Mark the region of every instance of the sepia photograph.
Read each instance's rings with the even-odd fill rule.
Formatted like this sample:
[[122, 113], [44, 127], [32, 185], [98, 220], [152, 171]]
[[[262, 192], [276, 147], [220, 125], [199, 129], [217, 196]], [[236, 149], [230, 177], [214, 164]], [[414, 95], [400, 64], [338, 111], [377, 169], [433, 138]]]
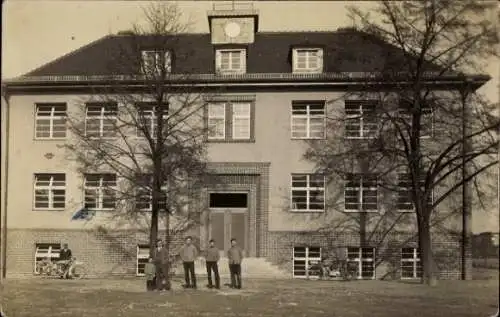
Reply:
[[0, 317], [62, 316], [289, 317], [491, 317], [499, 315], [500, 135], [500, 5], [492, 0], [242, 1], [8, 0], [2, 2], [0, 249]]

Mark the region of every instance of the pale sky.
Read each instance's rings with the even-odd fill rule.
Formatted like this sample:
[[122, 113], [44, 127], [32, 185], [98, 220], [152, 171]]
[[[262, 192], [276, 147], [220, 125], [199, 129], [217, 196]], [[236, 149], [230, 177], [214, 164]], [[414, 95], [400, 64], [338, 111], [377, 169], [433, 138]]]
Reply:
[[[111, 33], [116, 33], [121, 30], [129, 29], [133, 23], [139, 21], [142, 13], [140, 6], [146, 6], [149, 1], [84, 1], [62, 0], [58, 1], [40, 0], [8, 0], [3, 2], [2, 37], [2, 79], [15, 77], [28, 72], [50, 61]], [[373, 1], [256, 1], [253, 6], [259, 10], [259, 31], [322, 30], [332, 30], [351, 25], [345, 5], [357, 5], [366, 10], [373, 6]], [[213, 1], [182, 1], [178, 3], [182, 10], [194, 22], [192, 31], [199, 33], [209, 33], [207, 11], [212, 8]], [[489, 68], [485, 70], [493, 79], [480, 89], [492, 102], [497, 102], [499, 94], [499, 73], [500, 63], [496, 58], [488, 62]], [[484, 223], [473, 223], [474, 231], [483, 228], [487, 230], [498, 230], [498, 224], [493, 225], [485, 219]]]

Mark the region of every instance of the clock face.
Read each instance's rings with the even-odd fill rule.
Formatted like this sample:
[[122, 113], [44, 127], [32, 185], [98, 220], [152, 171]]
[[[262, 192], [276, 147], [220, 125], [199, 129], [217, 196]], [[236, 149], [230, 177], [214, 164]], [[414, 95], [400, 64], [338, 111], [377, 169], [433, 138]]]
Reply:
[[241, 30], [239, 24], [235, 22], [230, 22], [226, 24], [224, 30], [226, 35], [232, 38], [233, 38], [239, 35]]

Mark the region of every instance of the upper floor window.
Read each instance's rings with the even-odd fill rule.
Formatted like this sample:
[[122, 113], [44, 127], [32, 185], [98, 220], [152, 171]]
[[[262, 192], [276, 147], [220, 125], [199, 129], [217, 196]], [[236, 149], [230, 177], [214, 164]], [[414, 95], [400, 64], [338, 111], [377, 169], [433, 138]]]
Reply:
[[367, 100], [345, 100], [345, 112], [346, 116], [345, 121], [345, 137], [355, 139], [372, 138], [376, 136], [378, 127], [376, 112], [377, 101]]
[[316, 211], [314, 212], [324, 211], [325, 207], [325, 179], [324, 175], [318, 174], [292, 174], [292, 188], [291, 193], [292, 211]]
[[236, 141], [241, 140], [251, 140], [253, 136], [252, 122], [253, 110], [252, 103], [248, 102], [222, 102], [218, 103], [209, 103], [208, 108], [207, 124], [208, 130], [208, 140], [232, 140]]
[[38, 139], [47, 139], [66, 138], [66, 133], [67, 107], [66, 103], [52, 103], [50, 104], [36, 104], [35, 136]]
[[216, 69], [218, 73], [233, 73], [242, 74], [246, 72], [246, 49], [222, 49], [216, 51]]
[[373, 174], [346, 174], [344, 198], [345, 211], [357, 212], [376, 211], [378, 210], [378, 185], [377, 176]]
[[292, 132], [292, 138], [297, 139], [312, 138], [316, 139], [325, 137], [325, 101], [313, 101], [309, 102], [303, 101], [294, 101], [292, 104], [292, 124], [291, 128]]
[[34, 195], [34, 209], [37, 210], [41, 209], [45, 210], [56, 209], [65, 209], [65, 195], [66, 191], [65, 174], [61, 173], [53, 174], [41, 174], [35, 174]]
[[[433, 108], [430, 102], [423, 102], [420, 107], [420, 138], [431, 138], [433, 135], [434, 126], [433, 121]], [[404, 125], [408, 128], [408, 132], [411, 133], [412, 130], [413, 112], [412, 110], [414, 106], [412, 101], [401, 99], [400, 102], [400, 108], [399, 113], [400, 117], [403, 121]]]
[[144, 104], [137, 104], [137, 121], [136, 128], [138, 137], [145, 136], [146, 130], [150, 137], [156, 137], [158, 122], [159, 121], [157, 117], [160, 112], [162, 115], [162, 121], [164, 124], [164, 128], [166, 128], [167, 121], [168, 115], [168, 105], [166, 104], [161, 107], [153, 104]]
[[319, 48], [297, 48], [293, 50], [293, 73], [319, 73], [323, 72], [323, 49]]
[[86, 107], [85, 132], [87, 137], [113, 137], [116, 135], [117, 121], [117, 115], [118, 109], [116, 104], [112, 103], [89, 103]]
[[[414, 203], [412, 197], [412, 189], [413, 187], [410, 173], [406, 172], [402, 173], [398, 173], [397, 184], [397, 206], [398, 210], [404, 212], [406, 211], [410, 212], [414, 211]], [[428, 195], [427, 204], [427, 208], [431, 207], [433, 203], [433, 196], [432, 192]], [[422, 176], [419, 182], [420, 189], [423, 191], [425, 190], [425, 177]]]
[[117, 180], [115, 174], [86, 174], [84, 181], [84, 204], [86, 208], [91, 209], [103, 210], [110, 209], [114, 209], [116, 204], [116, 192]]
[[142, 52], [142, 72], [147, 75], [159, 75], [166, 74], [171, 72], [171, 68], [172, 60], [170, 51], [158, 50], [146, 50]]

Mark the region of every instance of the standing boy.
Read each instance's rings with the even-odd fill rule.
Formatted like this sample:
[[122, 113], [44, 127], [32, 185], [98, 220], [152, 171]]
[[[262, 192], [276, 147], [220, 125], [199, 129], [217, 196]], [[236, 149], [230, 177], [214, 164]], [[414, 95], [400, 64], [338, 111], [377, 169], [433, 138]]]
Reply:
[[207, 271], [208, 283], [207, 288], [213, 288], [212, 277], [212, 271], [214, 272], [215, 284], [215, 289], [220, 289], [220, 278], [218, 270], [218, 263], [220, 256], [219, 249], [215, 246], [215, 242], [212, 238], [209, 242], [209, 247], [206, 252], [206, 267]]
[[184, 272], [185, 276], [185, 283], [184, 288], [190, 288], [197, 289], [196, 283], [195, 268], [194, 262], [198, 256], [198, 251], [196, 247], [192, 243], [192, 239], [189, 235], [186, 239], [185, 245], [181, 248], [180, 252], [180, 256], [183, 263]]
[[163, 246], [163, 241], [158, 239], [157, 243], [157, 247], [155, 251], [154, 261], [156, 277], [155, 275], [156, 286], [157, 290], [161, 291], [165, 289], [168, 290], [170, 289], [169, 281], [166, 280], [168, 269], [168, 264], [169, 266], [166, 250]]
[[148, 261], [145, 265], [144, 271], [146, 279], [146, 287], [147, 291], [153, 291], [155, 288], [155, 267], [153, 263], [153, 258], [149, 257]]
[[237, 245], [237, 241], [233, 238], [231, 241], [231, 247], [228, 251], [228, 257], [231, 280], [231, 284], [230, 287], [233, 288], [241, 289], [242, 285], [241, 278], [241, 265], [243, 258], [243, 252], [241, 248]]

